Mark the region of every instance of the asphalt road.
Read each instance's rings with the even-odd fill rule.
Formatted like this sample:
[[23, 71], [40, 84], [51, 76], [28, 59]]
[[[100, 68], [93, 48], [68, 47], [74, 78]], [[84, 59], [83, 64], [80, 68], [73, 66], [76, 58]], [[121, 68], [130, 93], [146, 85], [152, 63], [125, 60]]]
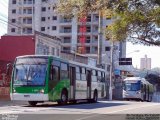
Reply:
[[88, 104], [90, 103], [84, 103], [63, 105], [58, 105], [55, 103], [49, 103], [39, 104], [35, 107], [27, 106], [29, 105], [25, 102], [13, 102], [9, 104], [8, 105], [9, 101], [5, 103], [6, 102], [0, 102], [0, 115], [1, 113], [0, 119], [6, 120], [6, 119], [23, 120], [74, 120], [142, 120], [154, 120], [160, 120], [160, 103], [149, 102], [145, 102], [125, 101], [99, 101], [98, 103], [94, 103]]

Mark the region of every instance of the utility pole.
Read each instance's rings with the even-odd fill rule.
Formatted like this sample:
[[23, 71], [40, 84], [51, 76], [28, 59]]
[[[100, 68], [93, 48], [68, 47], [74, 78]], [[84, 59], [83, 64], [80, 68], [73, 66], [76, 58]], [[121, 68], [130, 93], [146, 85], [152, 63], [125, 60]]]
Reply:
[[98, 31], [98, 58], [97, 63], [100, 65], [102, 62], [102, 27], [103, 23], [102, 25], [103, 21], [103, 15], [102, 10], [99, 10], [99, 18]]
[[113, 46], [114, 48], [114, 43], [111, 39], [111, 43], [110, 56], [110, 72], [109, 76], [110, 74], [109, 87], [109, 99], [111, 102], [112, 98], [112, 82], [113, 68], [113, 48], [114, 50]]

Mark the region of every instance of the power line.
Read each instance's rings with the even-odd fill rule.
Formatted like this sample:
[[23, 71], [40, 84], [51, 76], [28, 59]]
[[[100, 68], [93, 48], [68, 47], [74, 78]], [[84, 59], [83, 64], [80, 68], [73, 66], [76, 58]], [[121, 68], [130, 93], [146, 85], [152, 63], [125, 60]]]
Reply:
[[0, 21], [7, 23], [10, 25], [14, 26], [15, 27], [20, 28], [20, 26], [18, 26], [12, 23], [7, 21], [0, 18]]

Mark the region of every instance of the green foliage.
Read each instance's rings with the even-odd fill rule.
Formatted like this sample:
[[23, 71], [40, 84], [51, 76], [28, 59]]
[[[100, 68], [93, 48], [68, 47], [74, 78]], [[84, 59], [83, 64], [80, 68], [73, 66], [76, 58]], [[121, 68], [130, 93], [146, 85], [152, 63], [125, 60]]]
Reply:
[[148, 81], [152, 84], [155, 85], [156, 84], [160, 85], [160, 79], [159, 75], [153, 74], [149, 74], [145, 77], [147, 80]]
[[65, 15], [68, 15], [66, 16], [73, 14], [71, 15], [77, 16], [79, 17], [84, 16], [91, 12], [94, 12], [100, 10], [105, 9], [108, 3], [108, 0], [59, 0], [59, 1], [57, 5], [57, 9], [58, 13]]
[[57, 8], [58, 12], [64, 15], [76, 16], [81, 17], [87, 16], [88, 13], [99, 11], [103, 11], [103, 16], [111, 16], [113, 21], [112, 24], [107, 27], [106, 31], [106, 35], [110, 40], [119, 41], [126, 40], [130, 41], [135, 44], [154, 45], [160, 45], [160, 0], [108, 0], [59, 0], [59, 5], [58, 3]]

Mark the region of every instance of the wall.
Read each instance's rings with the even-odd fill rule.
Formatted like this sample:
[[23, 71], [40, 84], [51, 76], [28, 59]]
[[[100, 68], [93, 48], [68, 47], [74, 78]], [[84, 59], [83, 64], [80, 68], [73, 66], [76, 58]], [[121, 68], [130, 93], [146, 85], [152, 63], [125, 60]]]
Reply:
[[35, 45], [34, 36], [2, 36], [0, 40], [0, 100], [5, 99], [9, 99], [9, 89], [10, 81], [11, 71], [12, 71], [10, 67], [9, 73], [7, 76], [6, 72], [7, 64], [9, 63], [13, 63], [13, 62], [17, 56], [25, 55], [30, 54], [35, 54]]

